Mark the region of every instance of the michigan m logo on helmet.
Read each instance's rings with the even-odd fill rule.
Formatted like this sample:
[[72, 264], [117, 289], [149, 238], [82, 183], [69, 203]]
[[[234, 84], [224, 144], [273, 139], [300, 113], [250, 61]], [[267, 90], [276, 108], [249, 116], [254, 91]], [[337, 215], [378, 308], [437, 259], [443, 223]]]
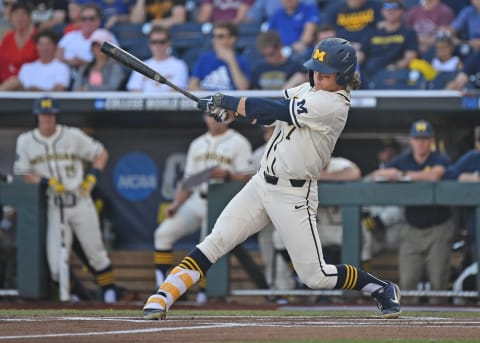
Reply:
[[310, 83], [312, 87], [314, 86], [313, 79], [313, 73], [316, 71], [322, 74], [329, 74], [336, 73], [337, 75], [336, 80], [339, 85], [347, 85], [347, 83], [353, 79], [357, 62], [356, 53], [350, 42], [344, 39], [334, 37], [336, 38], [328, 38], [318, 43], [314, 50], [310, 59], [304, 63], [304, 66], [309, 69], [309, 73]]

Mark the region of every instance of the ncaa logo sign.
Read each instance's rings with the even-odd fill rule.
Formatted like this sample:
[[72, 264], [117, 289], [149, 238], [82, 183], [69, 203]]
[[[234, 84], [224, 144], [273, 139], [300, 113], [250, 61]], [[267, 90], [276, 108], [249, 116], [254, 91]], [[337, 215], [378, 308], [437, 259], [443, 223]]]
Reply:
[[114, 169], [114, 185], [116, 190], [125, 198], [132, 201], [140, 201], [146, 199], [149, 195], [156, 190], [158, 182], [158, 173], [157, 168], [154, 162], [147, 154], [140, 152], [133, 152], [125, 155], [118, 161]]

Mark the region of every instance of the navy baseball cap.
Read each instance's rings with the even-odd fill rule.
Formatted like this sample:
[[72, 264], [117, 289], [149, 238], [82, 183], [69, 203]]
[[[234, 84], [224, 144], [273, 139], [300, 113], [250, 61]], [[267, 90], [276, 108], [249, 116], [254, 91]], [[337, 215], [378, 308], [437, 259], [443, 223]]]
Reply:
[[416, 121], [411, 125], [410, 134], [411, 137], [419, 137], [430, 138], [434, 136], [434, 131], [432, 126], [429, 121], [423, 120], [420, 120]]
[[54, 99], [50, 97], [43, 97], [36, 99], [33, 108], [33, 112], [35, 115], [42, 114], [58, 114], [59, 110], [59, 107], [55, 99]]

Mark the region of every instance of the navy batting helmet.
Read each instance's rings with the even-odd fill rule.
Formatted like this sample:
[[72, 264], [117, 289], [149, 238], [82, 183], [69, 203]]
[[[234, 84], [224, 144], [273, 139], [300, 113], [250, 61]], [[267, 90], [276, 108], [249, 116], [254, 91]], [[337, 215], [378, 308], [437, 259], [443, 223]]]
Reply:
[[327, 38], [318, 43], [314, 50], [310, 59], [303, 65], [310, 70], [310, 83], [313, 87], [313, 72], [316, 71], [323, 74], [337, 73], [337, 77], [336, 80], [338, 85], [345, 85], [353, 79], [357, 63], [356, 53], [349, 41], [341, 38]]
[[55, 114], [55, 115], [59, 113], [59, 107], [55, 99], [54, 99], [50, 97], [42, 97], [35, 100], [33, 108], [33, 113], [34, 115], [43, 114]]

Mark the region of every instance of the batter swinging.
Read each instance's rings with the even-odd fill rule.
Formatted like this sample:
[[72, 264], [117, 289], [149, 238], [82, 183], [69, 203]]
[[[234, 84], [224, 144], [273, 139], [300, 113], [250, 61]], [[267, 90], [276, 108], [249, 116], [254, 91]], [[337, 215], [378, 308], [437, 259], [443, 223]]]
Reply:
[[355, 289], [371, 294], [378, 304], [383, 318], [396, 318], [401, 314], [399, 286], [387, 281], [379, 280], [370, 274], [351, 265], [329, 265], [324, 260], [315, 221], [318, 207], [317, 180], [321, 171], [328, 162], [337, 140], [344, 128], [350, 105], [350, 89], [359, 88], [355, 73], [357, 60], [354, 49], [348, 41], [338, 38], [331, 38], [321, 41], [315, 48], [311, 58], [304, 64], [309, 70], [310, 82], [284, 91], [285, 100], [274, 100], [228, 96], [219, 93], [200, 99], [199, 108], [210, 112], [218, 121], [229, 122], [239, 115], [259, 124], [275, 124], [275, 130], [264, 153], [260, 170], [230, 202], [219, 217], [212, 231], [170, 274], [155, 294], [149, 297], [143, 309], [145, 319], [165, 318], [166, 312], [181, 295], [204, 275], [210, 266], [240, 243], [263, 228], [270, 219], [274, 224], [287, 248], [299, 277], [309, 288], [334, 289]]

